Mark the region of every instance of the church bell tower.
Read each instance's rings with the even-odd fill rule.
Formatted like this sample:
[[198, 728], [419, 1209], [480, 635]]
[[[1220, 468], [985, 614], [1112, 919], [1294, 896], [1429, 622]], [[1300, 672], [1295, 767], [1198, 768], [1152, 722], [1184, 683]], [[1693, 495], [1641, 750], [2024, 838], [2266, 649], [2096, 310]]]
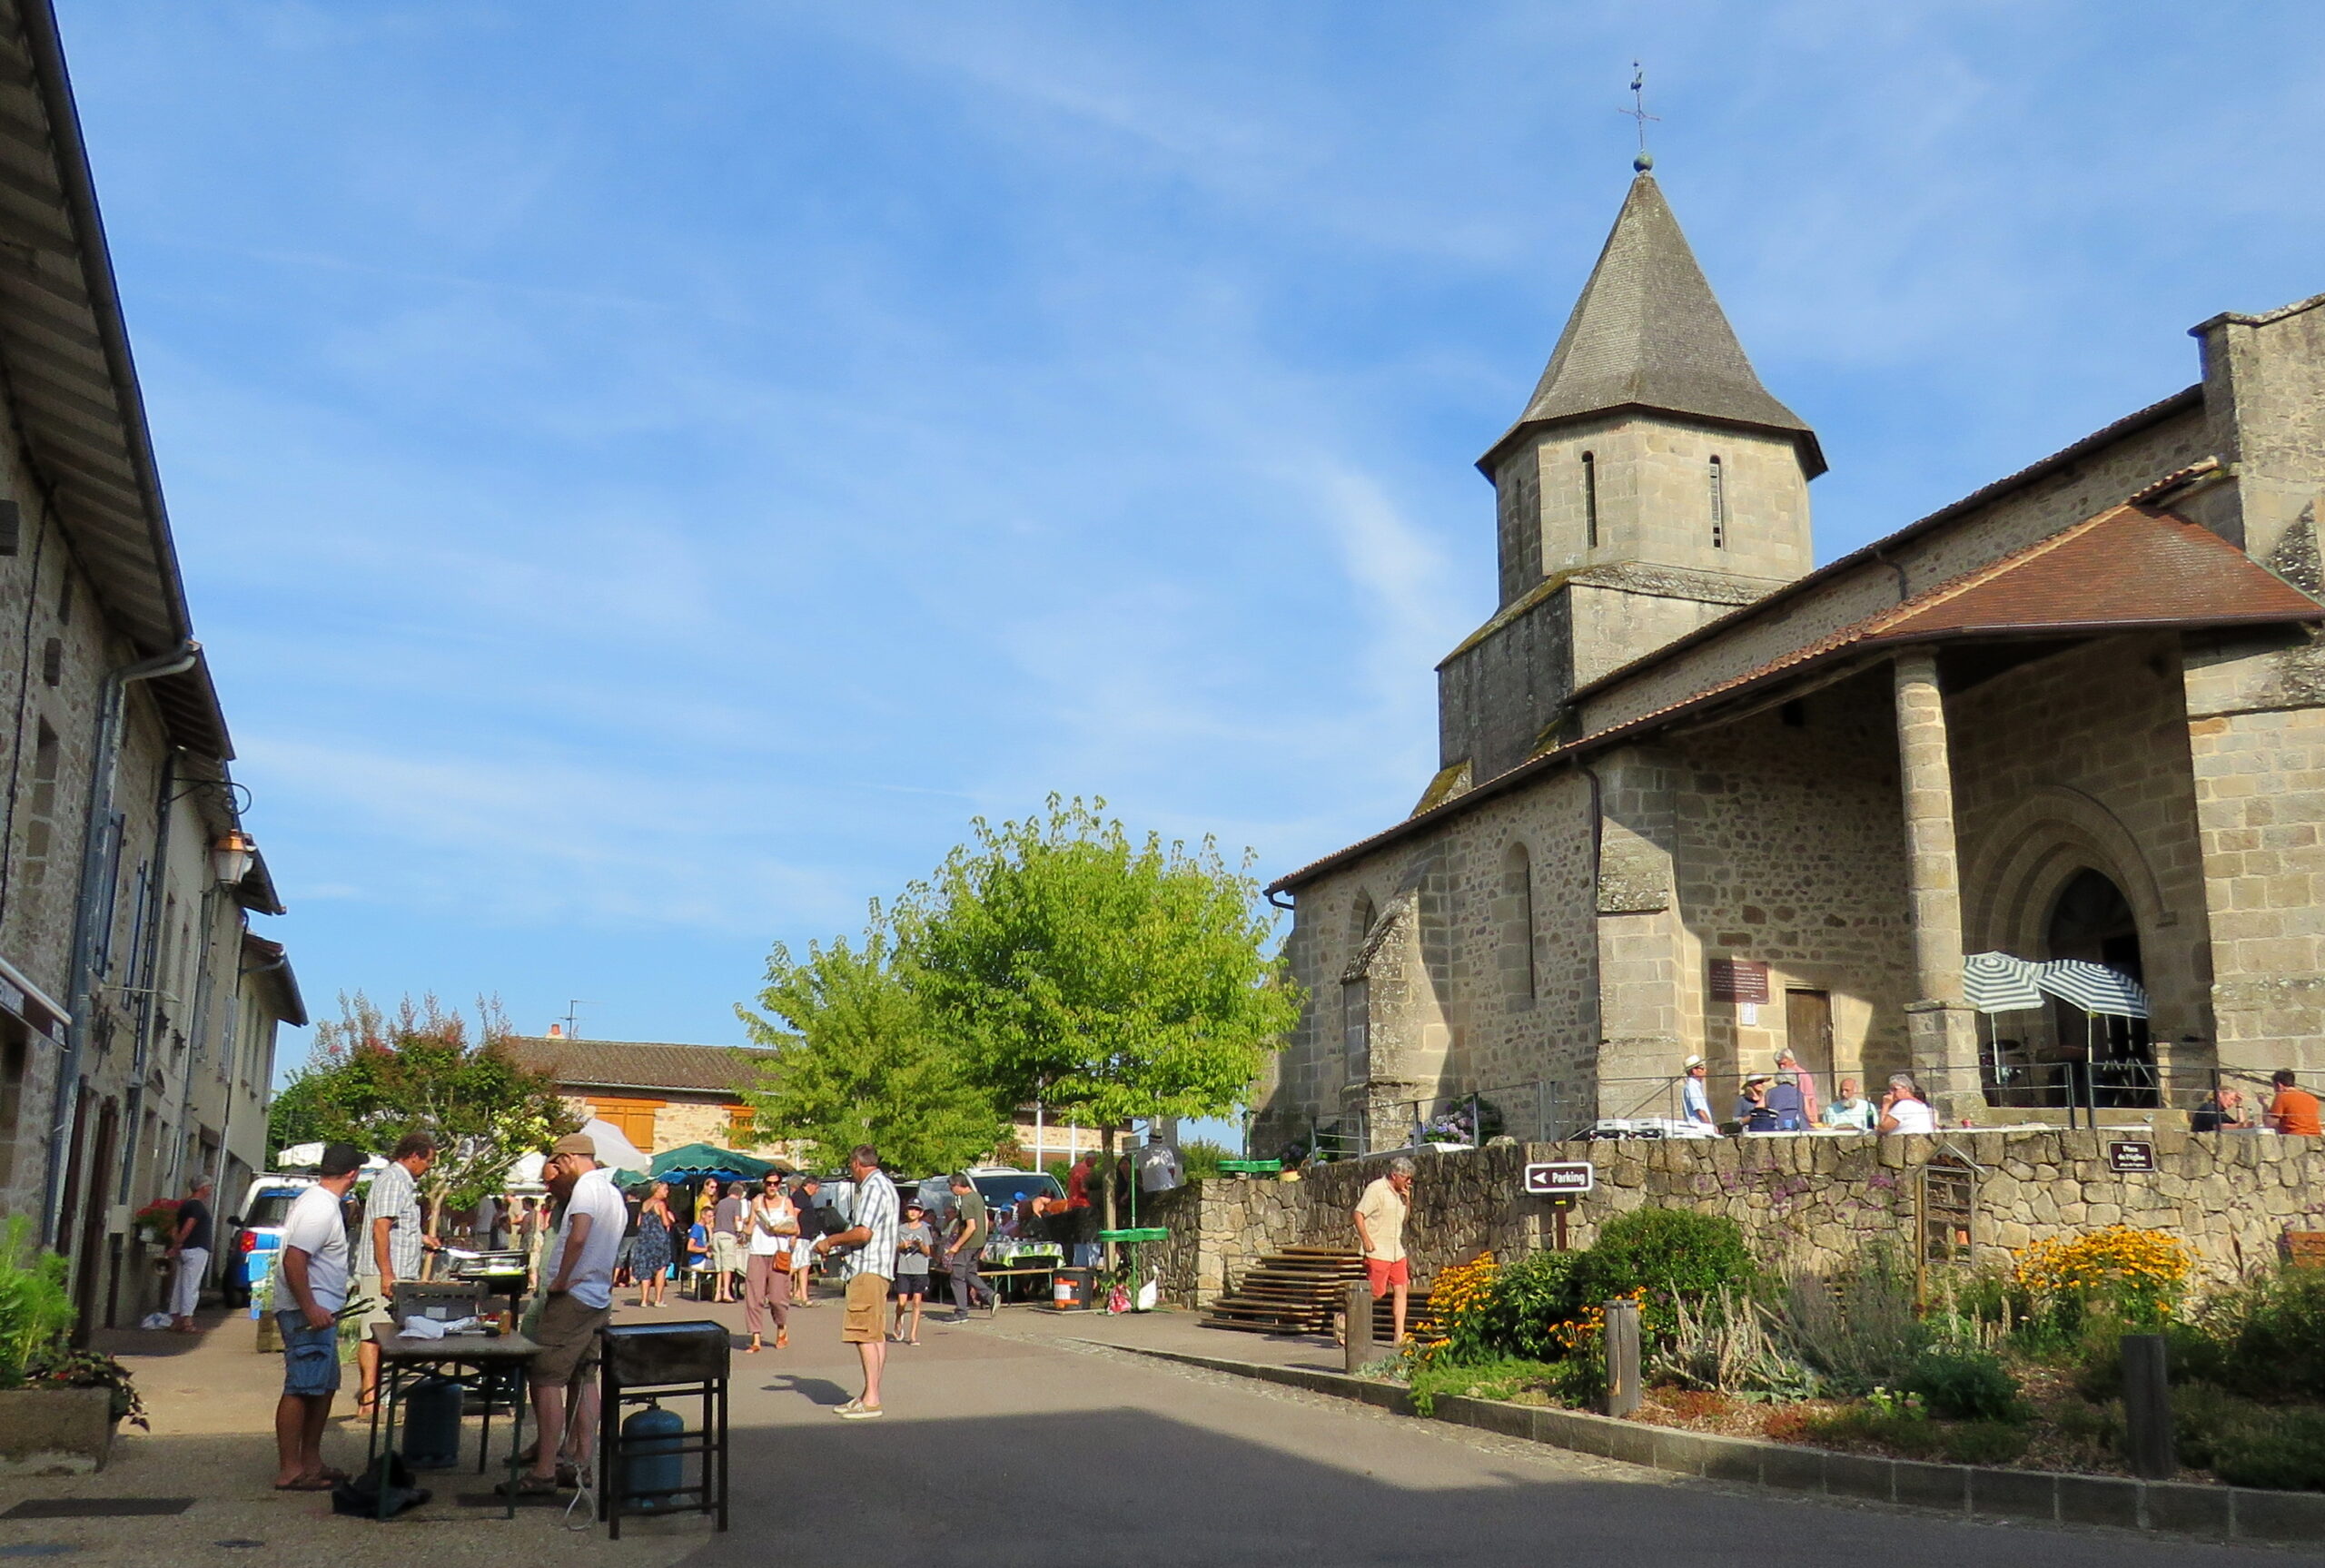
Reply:
[[1642, 165], [1534, 393], [1518, 419], [1478, 463], [1497, 491], [1499, 608], [1440, 665], [1440, 771], [1424, 806], [1512, 767], [1553, 741], [1560, 714], [1572, 690], [1806, 573], [1813, 566], [1807, 483], [1826, 468], [1814, 431], [1760, 383], [1653, 176]]

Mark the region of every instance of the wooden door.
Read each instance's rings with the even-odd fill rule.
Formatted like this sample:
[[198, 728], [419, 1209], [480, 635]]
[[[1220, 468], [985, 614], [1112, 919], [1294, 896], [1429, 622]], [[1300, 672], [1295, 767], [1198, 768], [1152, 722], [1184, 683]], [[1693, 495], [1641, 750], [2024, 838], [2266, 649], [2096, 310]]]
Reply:
[[1830, 995], [1824, 991], [1787, 990], [1786, 1042], [1802, 1067], [1816, 1082], [1821, 1104], [1830, 1105], [1834, 1100], [1833, 1060], [1834, 1041]]

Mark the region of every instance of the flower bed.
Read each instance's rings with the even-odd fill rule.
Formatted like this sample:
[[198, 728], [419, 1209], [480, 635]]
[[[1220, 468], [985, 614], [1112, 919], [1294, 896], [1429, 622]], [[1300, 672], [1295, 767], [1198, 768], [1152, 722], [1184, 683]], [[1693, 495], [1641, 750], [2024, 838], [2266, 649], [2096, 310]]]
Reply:
[[1440, 1274], [1433, 1299], [1444, 1336], [1374, 1368], [1408, 1386], [1421, 1414], [1443, 1395], [1588, 1409], [1604, 1390], [1603, 1302], [1626, 1297], [1640, 1302], [1648, 1398], [1636, 1418], [1653, 1425], [1905, 1460], [2099, 1475], [2125, 1474], [2120, 1344], [2125, 1333], [2164, 1334], [2169, 1342], [2176, 1446], [2188, 1472], [2241, 1488], [2325, 1491], [2325, 1272], [2271, 1268], [2197, 1299], [2191, 1296], [2191, 1258], [2172, 1236], [2117, 1226], [2025, 1249], [2006, 1271], [1944, 1280], [1932, 1299], [1896, 1258], [1875, 1253], [1842, 1276], [1773, 1277], [1753, 1267], [1733, 1221], [1649, 1208], [1610, 1221], [1588, 1253], [1536, 1254], [1505, 1263], [1489, 1254]]

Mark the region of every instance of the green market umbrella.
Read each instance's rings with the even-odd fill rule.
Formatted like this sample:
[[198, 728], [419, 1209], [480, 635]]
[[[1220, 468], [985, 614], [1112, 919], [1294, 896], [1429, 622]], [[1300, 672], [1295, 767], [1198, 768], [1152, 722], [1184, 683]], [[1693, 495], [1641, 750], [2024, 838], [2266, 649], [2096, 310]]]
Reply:
[[758, 1178], [774, 1170], [789, 1170], [787, 1165], [704, 1143], [697, 1142], [664, 1151], [652, 1157], [649, 1169], [650, 1178], [688, 1180], [712, 1175], [729, 1181]]

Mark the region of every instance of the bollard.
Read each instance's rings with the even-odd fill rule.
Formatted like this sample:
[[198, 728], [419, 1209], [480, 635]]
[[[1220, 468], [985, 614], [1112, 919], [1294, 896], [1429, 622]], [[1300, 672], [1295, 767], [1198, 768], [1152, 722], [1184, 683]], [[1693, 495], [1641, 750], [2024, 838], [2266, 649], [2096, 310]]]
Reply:
[[2121, 1344], [2128, 1465], [2134, 1475], [2146, 1480], [2169, 1480], [2177, 1471], [2168, 1378], [2168, 1341], [2160, 1334], [2123, 1335]]
[[1369, 1286], [1362, 1282], [1346, 1286], [1343, 1310], [1345, 1353], [1345, 1370], [1351, 1375], [1360, 1372], [1375, 1358], [1373, 1331], [1373, 1304]]
[[1627, 1299], [1608, 1302], [1604, 1307], [1604, 1342], [1607, 1367], [1607, 1415], [1621, 1418], [1631, 1415], [1641, 1403], [1640, 1367], [1640, 1326], [1637, 1302]]

